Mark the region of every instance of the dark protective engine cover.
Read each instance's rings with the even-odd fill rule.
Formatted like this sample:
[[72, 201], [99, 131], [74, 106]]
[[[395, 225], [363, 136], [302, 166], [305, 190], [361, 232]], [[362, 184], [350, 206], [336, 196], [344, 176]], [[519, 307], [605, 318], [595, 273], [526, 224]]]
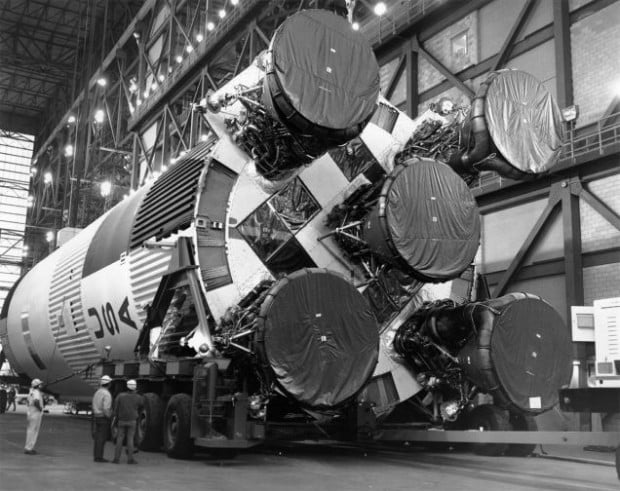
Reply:
[[259, 348], [263, 363], [271, 369], [279, 386], [287, 393], [304, 405], [315, 408], [328, 408], [336, 406], [356, 394], [371, 375], [377, 362], [379, 342], [378, 327], [370, 308], [362, 295], [342, 276], [324, 269], [302, 269], [278, 281], [270, 291], [261, 308], [259, 323]]
[[497, 73], [490, 85], [486, 96], [485, 109], [487, 123], [492, 140], [506, 161], [519, 170], [531, 174], [538, 174], [548, 170], [558, 161], [562, 143], [562, 120], [560, 111], [554, 99], [545, 86], [535, 78], [527, 73], [517, 70], [504, 70]]
[[[379, 74], [377, 62], [369, 44], [362, 34], [351, 29], [346, 20], [325, 10], [307, 10], [295, 14], [287, 19], [277, 31], [272, 42], [273, 70], [270, 75], [275, 75], [275, 79], [268, 82], [275, 105], [284, 119], [291, 122], [303, 133], [312, 132], [312, 128], [296, 122], [295, 116], [305, 119], [309, 126], [317, 126], [323, 129], [340, 130], [354, 129], [358, 134], [375, 109], [379, 92]], [[276, 99], [272, 85], [274, 81], [284, 96], [284, 101]], [[347, 133], [349, 139], [357, 135]]]
[[474, 197], [465, 183], [448, 165], [434, 160], [413, 158], [396, 167], [384, 184], [378, 204], [372, 212], [364, 227], [364, 240], [369, 243], [372, 250], [388, 259], [395, 259], [404, 264], [411, 274], [424, 281], [443, 281], [456, 277], [471, 264], [478, 248], [480, 237], [480, 217]]
[[533, 295], [522, 293], [514, 293], [478, 304], [471, 312], [471, 319], [478, 333], [459, 351], [458, 358], [468, 379], [484, 390], [493, 394], [497, 403], [506, 407], [514, 406], [523, 411], [534, 414], [542, 413], [558, 403], [559, 388], [569, 383], [572, 365], [570, 332], [557, 312], [543, 300]]

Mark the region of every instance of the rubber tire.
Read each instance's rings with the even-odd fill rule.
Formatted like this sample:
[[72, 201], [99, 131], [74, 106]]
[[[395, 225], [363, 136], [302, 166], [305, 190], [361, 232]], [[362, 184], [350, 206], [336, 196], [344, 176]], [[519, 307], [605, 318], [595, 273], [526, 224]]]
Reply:
[[169, 457], [177, 459], [186, 459], [191, 458], [193, 451], [193, 442], [190, 434], [191, 426], [191, 398], [188, 394], [174, 394], [167, 403], [164, 419], [164, 449]]
[[[538, 426], [533, 416], [519, 412], [510, 412], [509, 421], [514, 431], [538, 431]], [[538, 444], [510, 444], [505, 454], [509, 456], [522, 457], [526, 457], [532, 454]]]
[[160, 449], [163, 442], [163, 429], [164, 403], [159, 395], [155, 393], [147, 393], [143, 395], [144, 403], [144, 408], [139, 414], [136, 432], [137, 442], [138, 440], [137, 449], [148, 451], [156, 451]]
[[[474, 408], [467, 416], [467, 429], [478, 429], [482, 427], [486, 431], [509, 431], [511, 428], [510, 423], [505, 410], [489, 404], [484, 404]], [[473, 443], [470, 448], [478, 455], [491, 456], [499, 456], [505, 453], [509, 445], [501, 443]]]

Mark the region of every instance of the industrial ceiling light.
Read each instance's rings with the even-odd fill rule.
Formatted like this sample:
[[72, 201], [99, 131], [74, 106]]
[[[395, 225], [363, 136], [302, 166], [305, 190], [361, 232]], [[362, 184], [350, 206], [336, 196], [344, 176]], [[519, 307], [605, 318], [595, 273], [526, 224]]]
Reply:
[[192, 52], [193, 50], [193, 46], [191, 45], [187, 45], [186, 50], [188, 54]]
[[46, 234], [46, 241], [49, 243], [53, 242], [55, 236], [54, 232], [50, 231], [49, 230]]
[[70, 115], [67, 120], [68, 123], [71, 124], [75, 123], [76, 121], [76, 117], [74, 115]]
[[99, 109], [95, 111], [94, 115], [94, 119], [96, 123], [101, 123], [103, 122], [105, 118], [105, 114], [103, 110], [101, 109]]
[[107, 85], [107, 81], [105, 77], [100, 77], [99, 79], [98, 77], [97, 83], [99, 86], [104, 87]]
[[158, 80], [161, 82], [163, 82], [165, 80], [165, 76], [163, 74], [159, 74], [158, 76]]
[[104, 181], [100, 183], [100, 193], [102, 197], [106, 197], [110, 195], [111, 193], [112, 185], [110, 181]]
[[53, 178], [52, 173], [48, 171], [49, 172], [45, 172], [44, 177], [44, 184], [48, 185], [53, 183]]
[[352, 25], [352, 29], [356, 31], [359, 30], [359, 26], [360, 27], [358, 22], [353, 22]]
[[203, 134], [200, 136], [200, 140], [204, 142], [208, 140], [208, 136], [207, 134]]
[[197, 33], [195, 37], [196, 41], [200, 43], [201, 42], [202, 42], [204, 38], [202, 34], [201, 33]]
[[231, 0], [231, 4], [234, 6], [238, 5], [239, 1], [240, 0]]
[[74, 149], [73, 145], [69, 144], [67, 144], [64, 149], [64, 156], [67, 157], [72, 157], [74, 153]]
[[177, 55], [175, 59], [177, 63], [181, 63], [183, 59], [181, 55]]
[[226, 13], [225, 9], [221, 9], [218, 11], [218, 15], [221, 19], [225, 18], [226, 14]]
[[206, 26], [208, 31], [210, 31], [214, 30], [215, 26], [215, 24], [213, 22], [209, 21]]
[[374, 7], [374, 12], [377, 16], [381, 16], [385, 14], [387, 10], [386, 4], [383, 2], [378, 2]]

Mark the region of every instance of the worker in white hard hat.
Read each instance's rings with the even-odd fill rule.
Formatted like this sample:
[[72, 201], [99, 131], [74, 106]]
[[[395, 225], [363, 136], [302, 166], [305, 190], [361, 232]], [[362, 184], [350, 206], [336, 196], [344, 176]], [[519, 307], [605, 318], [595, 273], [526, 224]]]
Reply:
[[118, 432], [116, 442], [115, 453], [113, 463], [118, 464], [122, 452], [123, 442], [126, 438], [126, 447], [128, 464], [136, 464], [134, 457], [134, 439], [138, 418], [144, 407], [144, 402], [143, 397], [136, 392], [137, 384], [136, 380], [128, 380], [126, 385], [128, 390], [118, 395], [115, 400], [113, 413], [117, 423]]
[[103, 375], [100, 380], [100, 387], [95, 393], [92, 400], [92, 423], [91, 427], [94, 440], [94, 461], [99, 463], [108, 462], [104, 457], [104, 451], [105, 443], [109, 438], [112, 413], [112, 397], [109, 389], [112, 379], [107, 375]]
[[33, 455], [37, 453], [34, 449], [37, 441], [42, 419], [44, 404], [43, 398], [40, 389], [43, 384], [41, 380], [37, 378], [32, 380], [27, 402], [27, 428], [26, 441], [24, 453], [29, 455]]

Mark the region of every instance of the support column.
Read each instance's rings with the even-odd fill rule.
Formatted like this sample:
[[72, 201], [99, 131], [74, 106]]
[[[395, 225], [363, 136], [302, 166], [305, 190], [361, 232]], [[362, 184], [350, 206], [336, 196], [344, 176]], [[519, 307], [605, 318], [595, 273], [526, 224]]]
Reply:
[[418, 114], [419, 97], [418, 80], [418, 52], [413, 51], [412, 47], [408, 45], [406, 56], [406, 61], [405, 72], [407, 87], [407, 93], [406, 112], [410, 118], [415, 118]]
[[[571, 313], [571, 306], [584, 305], [581, 229], [578, 191], [582, 187], [577, 177], [574, 181], [562, 181], [562, 208], [565, 280], [565, 290], [567, 309], [566, 317], [568, 323], [567, 327], [570, 331]], [[592, 343], [573, 342], [573, 359], [580, 361], [578, 383], [579, 387], [587, 387], [587, 373], [588, 345]], [[579, 429], [585, 431], [591, 430], [591, 416], [587, 413], [579, 413]]]
[[553, 26], [555, 49], [555, 62], [558, 105], [562, 108], [573, 104], [573, 89], [572, 72], [569, 4], [568, 0], [553, 0]]

